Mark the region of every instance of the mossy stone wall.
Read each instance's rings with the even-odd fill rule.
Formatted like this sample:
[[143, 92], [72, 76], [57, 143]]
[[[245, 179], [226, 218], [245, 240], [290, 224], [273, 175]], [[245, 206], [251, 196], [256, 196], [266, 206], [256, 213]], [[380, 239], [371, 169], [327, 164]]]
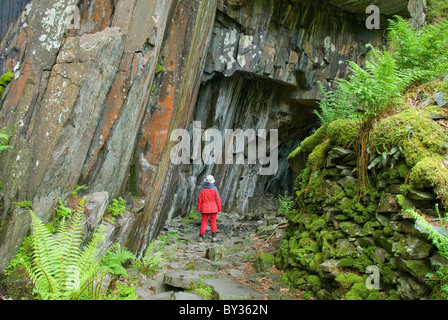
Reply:
[[[426, 273], [435, 271], [441, 259], [435, 247], [427, 238], [427, 234], [420, 232], [415, 226], [415, 221], [404, 213], [407, 208], [414, 207], [429, 215], [434, 214], [434, 204], [444, 199], [426, 183], [419, 188], [408, 181], [413, 169], [402, 155], [393, 162], [387, 162], [380, 168], [369, 170], [369, 182], [365, 193], [359, 192], [357, 158], [352, 141], [357, 138], [352, 122], [343, 120], [317, 132], [317, 136], [308, 138], [290, 157], [290, 163], [298, 158], [301, 168], [297, 173], [295, 209], [286, 214], [289, 223], [283, 244], [275, 260], [276, 266], [285, 270], [284, 278], [291, 286], [312, 292], [320, 299], [422, 299], [430, 296], [436, 282], [427, 280]], [[379, 288], [369, 285], [378, 283], [372, 280], [372, 269], [378, 270]], [[391, 130], [384, 126], [381, 130]], [[312, 142], [311, 148], [306, 142]]]

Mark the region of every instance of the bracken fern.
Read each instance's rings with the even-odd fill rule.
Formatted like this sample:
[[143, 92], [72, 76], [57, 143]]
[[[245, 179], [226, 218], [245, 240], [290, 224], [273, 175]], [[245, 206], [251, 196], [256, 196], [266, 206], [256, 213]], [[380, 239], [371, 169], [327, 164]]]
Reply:
[[28, 261], [21, 261], [27, 270], [34, 285], [38, 298], [46, 300], [97, 299], [101, 297], [101, 280], [107, 272], [101, 267], [101, 257], [97, 256], [99, 242], [103, 239], [104, 230], [98, 230], [88, 244], [81, 249], [83, 238], [84, 214], [83, 209], [85, 201], [84, 197], [68, 224], [64, 221], [59, 227], [59, 232], [53, 235], [40, 219], [31, 210], [32, 226], [32, 259]]

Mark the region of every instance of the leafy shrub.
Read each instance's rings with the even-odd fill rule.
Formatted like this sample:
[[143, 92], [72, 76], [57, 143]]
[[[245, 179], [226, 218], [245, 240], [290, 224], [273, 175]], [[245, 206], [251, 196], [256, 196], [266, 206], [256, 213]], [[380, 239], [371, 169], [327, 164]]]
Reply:
[[88, 187], [85, 185], [80, 185], [82, 186], [76, 185], [75, 189], [74, 190], [71, 194], [72, 197], [74, 197], [78, 196], [78, 192], [80, 192], [82, 190], [86, 190]]
[[121, 265], [128, 260], [131, 259], [135, 260], [136, 256], [125, 247], [121, 248], [119, 244], [116, 244], [109, 249], [109, 254], [105, 256], [102, 260], [102, 266], [110, 273], [114, 275], [123, 275], [127, 276], [127, 272], [125, 268]]
[[339, 119], [348, 119], [365, 120], [372, 116], [376, 116], [383, 110], [394, 103], [401, 95], [406, 88], [419, 77], [418, 73], [410, 69], [403, 69], [397, 62], [392, 54], [387, 51], [382, 52], [374, 48], [370, 45], [367, 45], [371, 50], [369, 59], [365, 62], [365, 68], [360, 67], [354, 61], [349, 61], [349, 69], [351, 73], [347, 79], [337, 79], [335, 82], [337, 89], [334, 91], [322, 92], [323, 98], [321, 102], [319, 102], [320, 112], [315, 111], [319, 118], [322, 124], [327, 124]]
[[155, 273], [160, 262], [165, 261], [165, 260], [162, 256], [162, 251], [154, 252], [155, 243], [154, 242], [150, 242], [143, 257], [140, 259], [134, 262], [134, 266], [144, 273], [149, 275]]
[[182, 220], [185, 222], [192, 222], [198, 220], [200, 218], [196, 209], [197, 208], [193, 206], [190, 210], [189, 215]]
[[5, 275], [9, 275], [13, 273], [16, 266], [21, 266], [25, 260], [28, 264], [32, 257], [32, 238], [31, 236], [27, 236], [24, 240], [19, 250], [11, 261], [4, 273]]
[[115, 284], [115, 288], [108, 293], [107, 296], [107, 300], [136, 300], [139, 298], [138, 297], [136, 293], [135, 287], [126, 283], [121, 283], [117, 281]]
[[82, 242], [84, 217], [81, 207], [74, 212], [70, 224], [64, 222], [60, 226], [60, 231], [55, 238], [48, 229], [38, 217], [30, 210], [32, 221], [32, 259], [29, 261], [22, 260], [35, 287], [35, 291], [40, 299], [47, 300], [65, 300], [85, 298], [99, 298], [100, 294], [101, 278], [105, 275], [100, 272], [100, 259], [96, 258], [97, 245], [102, 238], [102, 232], [95, 233], [90, 243], [81, 250], [80, 247]]
[[116, 217], [124, 213], [126, 209], [126, 201], [121, 197], [117, 198], [119, 199], [114, 199], [112, 200], [112, 204], [108, 207], [107, 212], [109, 214], [111, 214]]
[[58, 227], [58, 232], [54, 235], [40, 219], [30, 210], [32, 221], [31, 250], [31, 256], [20, 258], [20, 263], [26, 268], [34, 287], [38, 299], [49, 300], [76, 300], [83, 299], [92, 300], [103, 299], [105, 294], [103, 283], [104, 276], [110, 271], [117, 273], [116, 264], [129, 256], [124, 252], [115, 252], [117, 245], [112, 246], [103, 256], [99, 256], [98, 249], [98, 244], [104, 240], [104, 228], [97, 229], [88, 244], [82, 246], [84, 229], [84, 205], [87, 198], [83, 198], [80, 202], [77, 209], [73, 212], [69, 221], [62, 219]]
[[71, 218], [72, 212], [72, 210], [64, 205], [61, 199], [59, 197], [58, 201], [58, 205], [55, 210], [56, 211], [55, 216], [55, 222], [65, 221], [65, 219]]
[[295, 201], [290, 200], [286, 200], [287, 196], [286, 192], [285, 191], [285, 195], [278, 195], [276, 198], [276, 199], [280, 206], [279, 211], [280, 213], [284, 215], [290, 211], [294, 202]]
[[112, 204], [108, 206], [106, 213], [106, 216], [102, 219], [114, 225], [116, 221], [115, 218], [121, 215], [125, 212], [126, 208], [126, 200], [125, 200], [121, 197], [117, 198], [119, 199], [114, 199], [112, 200]]

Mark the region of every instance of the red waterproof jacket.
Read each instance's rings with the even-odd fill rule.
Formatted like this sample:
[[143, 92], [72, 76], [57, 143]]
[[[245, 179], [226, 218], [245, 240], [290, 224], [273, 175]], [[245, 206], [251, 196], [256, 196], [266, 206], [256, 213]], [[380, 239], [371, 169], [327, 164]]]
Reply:
[[197, 209], [199, 213], [216, 213], [221, 212], [221, 200], [217, 191], [216, 187], [211, 184], [205, 183], [200, 192], [197, 203]]

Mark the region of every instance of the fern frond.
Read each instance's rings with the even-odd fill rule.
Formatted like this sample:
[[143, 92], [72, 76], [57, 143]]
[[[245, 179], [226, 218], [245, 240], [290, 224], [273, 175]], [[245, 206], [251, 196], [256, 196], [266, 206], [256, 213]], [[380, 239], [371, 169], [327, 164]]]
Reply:
[[103, 258], [101, 263], [103, 267], [111, 273], [115, 275], [121, 274], [123, 275], [127, 275], [126, 269], [121, 265], [125, 262], [130, 259], [135, 260], [136, 256], [130, 251], [125, 247], [121, 247], [118, 245], [112, 250]]
[[155, 243], [154, 242], [150, 242], [142, 259], [142, 262], [145, 268], [154, 267], [155, 267], [161, 262], [166, 260], [162, 257], [162, 252], [154, 252]]
[[26, 263], [23, 259], [23, 263], [28, 272], [33, 283], [36, 291], [42, 299], [67, 299], [80, 298], [82, 294], [85, 297], [87, 293], [91, 292], [95, 294], [100, 294], [102, 289], [98, 287], [99, 279], [105, 275], [100, 268], [101, 257], [98, 257], [98, 242], [104, 239], [104, 229], [95, 233], [91, 241], [82, 249], [80, 249], [83, 237], [84, 217], [83, 209], [85, 201], [81, 201], [79, 206], [68, 223], [63, 222], [59, 232], [53, 235], [38, 217], [31, 210], [30, 212], [32, 219], [32, 258]]
[[48, 228], [46, 228], [42, 221], [30, 210], [30, 214], [32, 219], [32, 224], [33, 232], [32, 237], [33, 259], [33, 263], [24, 263], [24, 264], [28, 271], [32, 280], [39, 292], [46, 293], [50, 295], [58, 295], [59, 291], [53, 277], [57, 273], [56, 269], [58, 262], [52, 252], [57, 248], [57, 244]]

